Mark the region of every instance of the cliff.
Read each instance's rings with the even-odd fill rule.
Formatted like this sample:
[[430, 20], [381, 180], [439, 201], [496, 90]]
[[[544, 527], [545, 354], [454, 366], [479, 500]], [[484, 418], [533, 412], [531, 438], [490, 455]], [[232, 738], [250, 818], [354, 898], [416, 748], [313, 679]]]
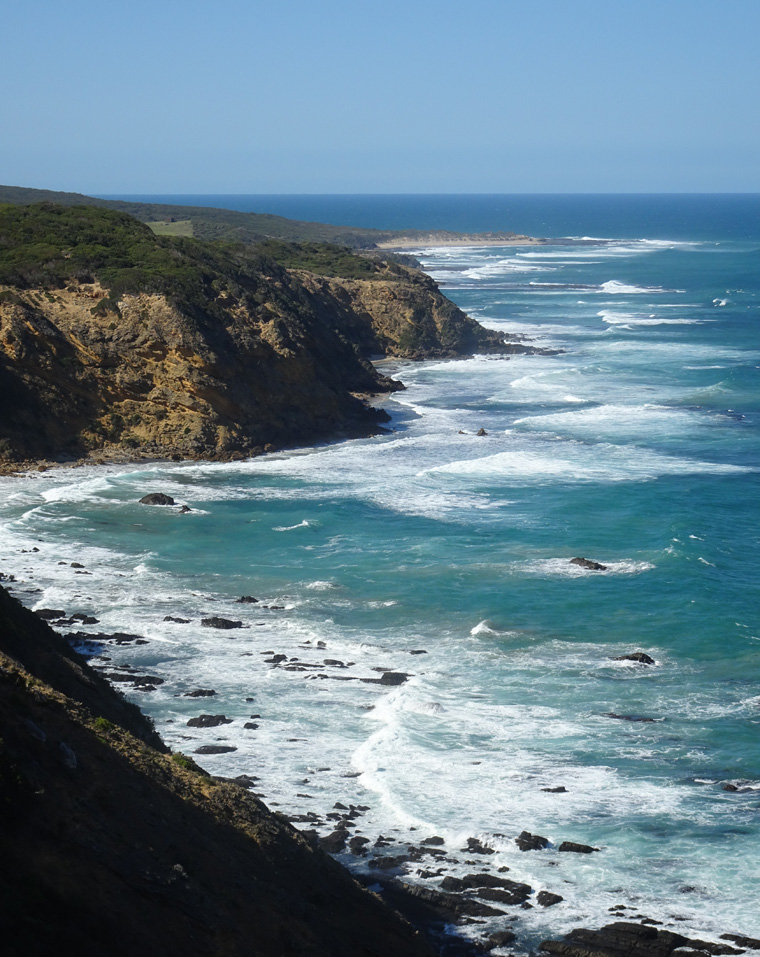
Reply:
[[166, 754], [149, 721], [115, 692], [46, 625], [0, 588], [0, 808], [3, 814], [0, 841], [0, 940], [6, 957], [35, 957], [59, 951], [94, 957], [142, 954], [266, 957], [429, 957], [429, 949], [409, 926], [377, 897], [357, 885], [344, 869], [237, 784], [210, 778], [188, 759]]
[[309, 244], [268, 243], [254, 247], [155, 236], [146, 226], [123, 214], [81, 206], [69, 208], [43, 204], [0, 208], [0, 451], [8, 461], [45, 457], [126, 454], [133, 457], [229, 458], [338, 435], [366, 435], [378, 430], [385, 414], [367, 405], [361, 397], [403, 387], [376, 372], [368, 356], [443, 357], [482, 351], [531, 351], [479, 326], [447, 300], [427, 276], [397, 263], [359, 257], [340, 247]]

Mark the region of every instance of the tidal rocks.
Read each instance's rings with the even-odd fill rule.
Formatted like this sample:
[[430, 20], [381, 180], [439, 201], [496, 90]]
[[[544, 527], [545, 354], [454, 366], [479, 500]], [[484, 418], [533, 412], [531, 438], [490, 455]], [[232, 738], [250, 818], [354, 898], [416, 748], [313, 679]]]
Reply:
[[541, 952], [566, 957], [640, 957], [668, 957], [673, 953], [701, 955], [738, 954], [743, 952], [729, 946], [693, 939], [665, 930], [659, 930], [649, 925], [621, 921], [593, 930], [582, 928], [574, 929], [561, 940], [545, 940], [540, 945]]
[[163, 621], [172, 623], [185, 624], [190, 623], [191, 619], [189, 619], [168, 615], [163, 618]]
[[565, 899], [561, 896], [547, 891], [540, 891], [537, 896], [536, 900], [539, 905], [545, 907], [553, 906], [563, 901]]
[[249, 595], [239, 597], [240, 598], [236, 599], [236, 603], [251, 604], [255, 604], [260, 601], [254, 597]]
[[486, 430], [482, 427], [476, 432], [476, 436], [480, 437], [487, 436], [488, 434]]
[[529, 885], [518, 882], [504, 882], [510, 886], [503, 886], [496, 888], [481, 888], [476, 891], [478, 897], [491, 901], [513, 906], [525, 904], [532, 893], [532, 889]]
[[651, 665], [655, 664], [655, 660], [646, 653], [638, 651], [633, 653], [614, 657], [612, 660], [621, 661], [632, 661], [647, 665]]
[[45, 621], [52, 621], [58, 619], [65, 618], [66, 614], [65, 610], [61, 610], [42, 608], [43, 609], [38, 609], [33, 613]]
[[232, 620], [217, 616], [212, 616], [207, 618], [203, 618], [201, 621], [202, 626], [206, 627], [210, 627], [223, 630], [227, 630], [238, 629], [244, 627], [243, 622], [238, 620]]
[[195, 749], [194, 754], [213, 755], [233, 752], [237, 750], [237, 747], [233, 746], [215, 745], [205, 745]]
[[607, 570], [607, 566], [595, 561], [587, 559], [583, 557], [575, 557], [570, 560], [570, 564], [576, 565], [584, 568], [590, 570], [602, 571]]
[[183, 693], [183, 697], [184, 696], [195, 698], [200, 697], [208, 697], [216, 695], [216, 691], [212, 689], [201, 689], [199, 688]]
[[567, 788], [563, 786], [558, 786], [554, 787], [548, 787], [539, 789], [543, 792], [550, 793], [567, 793]]
[[495, 853], [495, 850], [482, 843], [482, 842], [475, 838], [468, 838], [466, 842], [466, 847], [462, 848], [462, 852], [486, 855], [490, 855]]
[[439, 921], [453, 923], [464, 917], [480, 917], [501, 916], [504, 912], [471, 898], [445, 893], [420, 886], [407, 884], [401, 881], [393, 880], [384, 885], [383, 896], [393, 906], [413, 921]]
[[172, 506], [176, 504], [174, 499], [170, 496], [163, 493], [151, 493], [142, 497], [139, 501], [140, 504], [163, 506]]
[[347, 840], [349, 836], [348, 831], [344, 828], [338, 828], [328, 835], [319, 839], [318, 844], [321, 849], [331, 854], [335, 854], [341, 852], [345, 848]]
[[386, 672], [379, 678], [365, 678], [361, 679], [362, 682], [378, 684], [388, 686], [397, 686], [402, 684], [407, 681], [410, 676], [409, 674], [397, 672]]
[[548, 847], [551, 842], [546, 838], [538, 835], [534, 835], [526, 831], [522, 831], [520, 835], [514, 840], [521, 851], [542, 850]]
[[502, 947], [516, 941], [516, 934], [512, 931], [508, 930], [504, 930], [493, 933], [489, 936], [486, 942], [488, 949], [493, 949]]
[[611, 712], [609, 713], [604, 713], [603, 716], [624, 721], [644, 723], [654, 723], [657, 719], [651, 717], [632, 715], [625, 715]]
[[558, 852], [567, 852], [588, 854], [595, 852], [599, 852], [600, 849], [587, 845], [564, 840], [558, 847]]
[[202, 715], [191, 718], [187, 721], [187, 727], [202, 727], [200, 728], [216, 727], [225, 724], [232, 723], [232, 719], [228, 719], [225, 715], [218, 715], [202, 714]]

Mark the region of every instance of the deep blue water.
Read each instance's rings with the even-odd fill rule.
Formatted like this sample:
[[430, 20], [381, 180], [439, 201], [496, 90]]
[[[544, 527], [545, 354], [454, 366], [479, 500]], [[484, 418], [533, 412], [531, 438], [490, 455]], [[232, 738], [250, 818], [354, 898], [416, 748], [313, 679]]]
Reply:
[[[522, 954], [551, 933], [607, 920], [618, 903], [682, 932], [760, 934], [757, 855], [760, 826], [760, 622], [758, 597], [760, 468], [760, 199], [754, 197], [203, 197], [211, 202], [355, 225], [491, 230], [599, 237], [584, 246], [429, 248], [414, 252], [455, 302], [486, 325], [560, 351], [551, 355], [383, 365], [408, 386], [382, 402], [392, 415], [392, 434], [223, 465], [173, 464], [54, 472], [0, 481], [2, 570], [16, 574], [29, 604], [96, 613], [100, 629], [140, 632], [149, 645], [108, 649], [113, 658], [164, 676], [167, 683], [139, 699], [176, 751], [223, 739], [238, 751], [202, 760], [214, 774], [255, 774], [267, 801], [289, 814], [316, 814], [326, 834], [334, 801], [371, 807], [357, 822], [357, 833], [409, 843], [436, 833], [447, 840], [443, 873], [468, 873], [464, 841], [476, 836], [497, 851], [479, 863], [565, 897], [557, 907], [514, 911]], [[189, 730], [186, 719], [206, 708], [179, 693], [195, 686], [217, 689], [212, 710], [234, 719], [219, 729]], [[136, 500], [150, 489], [167, 491], [194, 511], [145, 509]], [[513, 838], [525, 828], [554, 842], [547, 851], [520, 853]], [[244, 620], [251, 627], [231, 634], [199, 626], [210, 613]], [[593, 855], [558, 854], [563, 839], [600, 847]], [[399, 687], [367, 683], [388, 670], [410, 675]], [[80, 579], [60, 561], [84, 562], [93, 575]], [[652, 656], [653, 666], [617, 659], [636, 650]], [[606, 565], [600, 572], [570, 564], [579, 555]], [[260, 606], [234, 603], [243, 593], [260, 597]], [[163, 621], [166, 614], [193, 619], [186, 627]], [[361, 870], [367, 861], [347, 854], [340, 859]], [[422, 880], [411, 864], [405, 879]]]
[[621, 238], [703, 239], [708, 240], [741, 239], [759, 240], [760, 194], [616, 194], [406, 195], [210, 195], [122, 194], [105, 197], [132, 201], [220, 207], [249, 212], [271, 213], [298, 220], [383, 229], [442, 229], [465, 232], [510, 231], [537, 236], [599, 236]]

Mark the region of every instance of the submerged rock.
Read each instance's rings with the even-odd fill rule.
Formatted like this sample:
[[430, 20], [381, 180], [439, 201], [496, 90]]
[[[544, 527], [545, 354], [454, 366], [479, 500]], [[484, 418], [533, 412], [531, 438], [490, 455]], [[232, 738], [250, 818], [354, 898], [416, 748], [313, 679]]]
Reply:
[[203, 618], [201, 621], [202, 626], [215, 628], [225, 630], [237, 629], [243, 627], [243, 622], [238, 620], [232, 620], [217, 616], [211, 616], [213, 617]]
[[570, 560], [570, 563], [584, 568], [590, 570], [597, 570], [601, 571], [605, 570], [609, 567], [598, 562], [581, 557], [575, 557]]
[[204, 714], [196, 717], [190, 718], [187, 722], [187, 727], [216, 727], [225, 724], [232, 723], [232, 719], [228, 719], [225, 715], [216, 715]]
[[622, 661], [628, 661], [626, 660], [637, 662], [642, 664], [651, 665], [655, 664], [655, 660], [647, 654], [641, 651], [615, 657], [611, 660]]
[[588, 854], [595, 852], [599, 852], [600, 849], [588, 845], [567, 841], [563, 841], [558, 848], [558, 852], [568, 852]]

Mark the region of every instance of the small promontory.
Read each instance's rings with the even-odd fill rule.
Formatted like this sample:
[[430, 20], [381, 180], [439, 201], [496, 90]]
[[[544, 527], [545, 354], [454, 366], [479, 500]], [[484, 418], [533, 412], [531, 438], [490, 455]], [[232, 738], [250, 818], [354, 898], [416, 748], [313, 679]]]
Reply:
[[270, 240], [255, 245], [204, 242], [180, 237], [160, 237], [129, 215], [102, 208], [46, 204], [0, 206], [0, 453], [8, 462], [51, 457], [235, 458], [330, 437], [368, 435], [379, 430], [386, 415], [366, 402], [367, 397], [403, 387], [379, 373], [369, 360], [378, 357], [441, 358], [484, 352], [533, 351], [479, 325], [444, 297], [430, 278], [405, 265], [323, 243], [288, 243]]

